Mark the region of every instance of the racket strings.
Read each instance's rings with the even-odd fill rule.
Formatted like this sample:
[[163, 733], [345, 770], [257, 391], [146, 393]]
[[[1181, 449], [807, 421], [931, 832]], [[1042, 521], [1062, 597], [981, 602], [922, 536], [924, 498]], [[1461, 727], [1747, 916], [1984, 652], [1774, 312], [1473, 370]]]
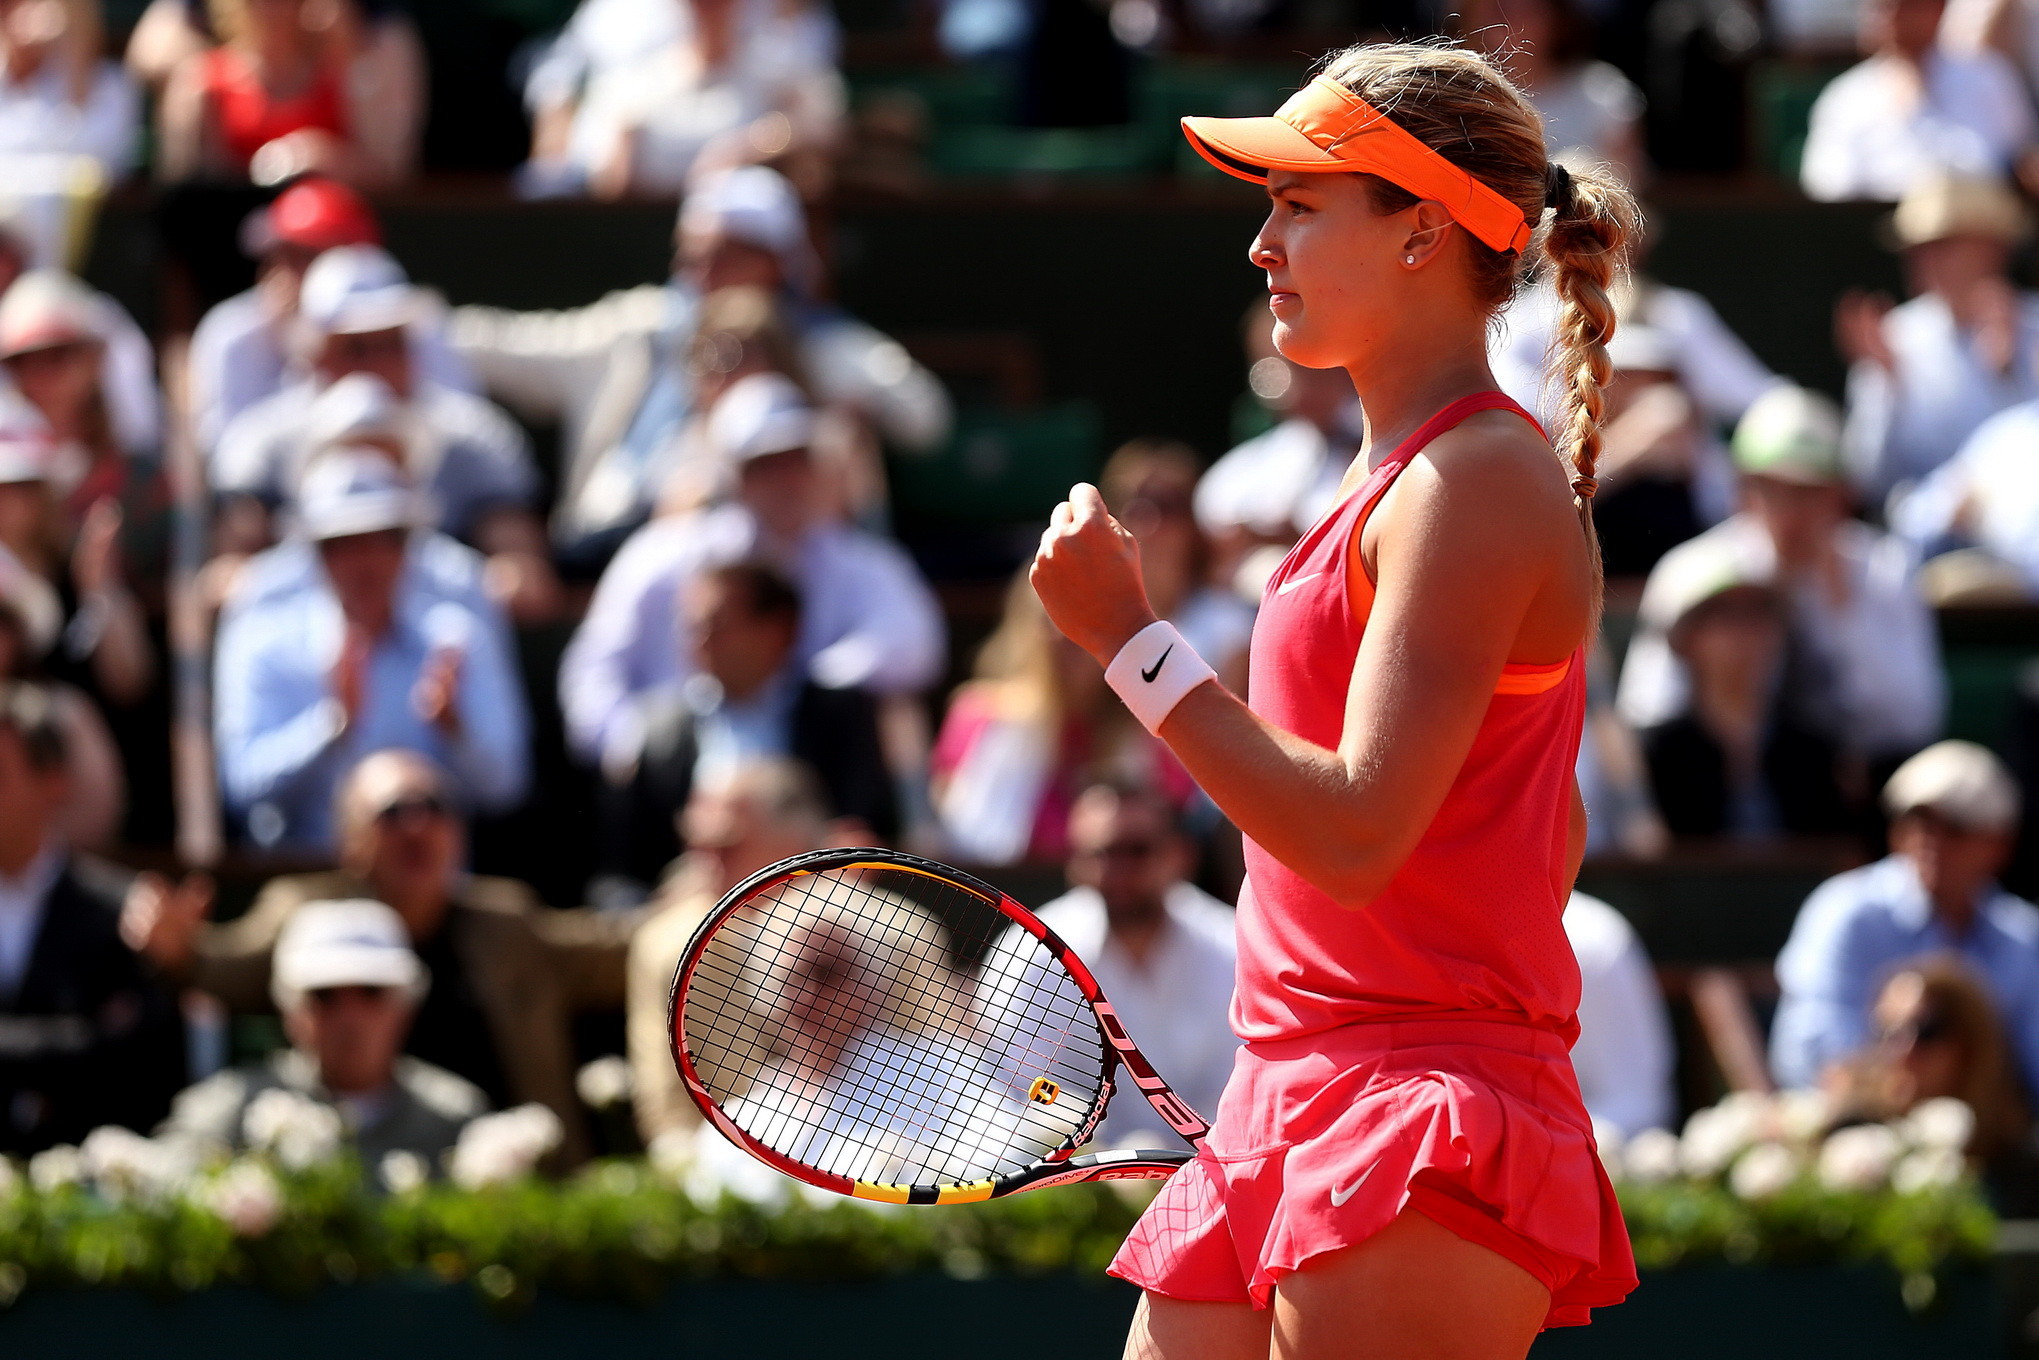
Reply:
[[775, 885], [727, 915], [703, 949], [687, 988], [682, 1036], [698, 1074], [723, 1113], [749, 1136], [784, 1156], [850, 1179], [937, 1186], [1010, 1175], [1087, 1132], [1102, 1092], [1105, 1052], [1094, 1016], [1074, 980], [1038, 940], [975, 894], [923, 874], [866, 865], [806, 875]]

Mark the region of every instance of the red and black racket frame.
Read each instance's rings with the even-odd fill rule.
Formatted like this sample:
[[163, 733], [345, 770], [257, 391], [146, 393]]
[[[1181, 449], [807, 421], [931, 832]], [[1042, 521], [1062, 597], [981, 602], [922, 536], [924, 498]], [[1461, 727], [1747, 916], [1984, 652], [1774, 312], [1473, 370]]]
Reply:
[[[761, 1161], [802, 1182], [851, 1197], [890, 1203], [929, 1204], [981, 1201], [1048, 1186], [1096, 1181], [1164, 1179], [1194, 1158], [1194, 1150], [1121, 1150], [1076, 1156], [1076, 1150], [1091, 1139], [1116, 1089], [1116, 1069], [1122, 1068], [1158, 1115], [1194, 1149], [1210, 1131], [1206, 1120], [1166, 1084], [1133, 1041], [1085, 963], [1030, 910], [991, 885], [954, 867], [885, 848], [842, 848], [809, 852], [765, 867], [729, 891], [694, 930], [676, 971], [669, 1002], [669, 1034], [674, 1059], [688, 1094], [704, 1116], [725, 1137]], [[769, 1147], [738, 1127], [723, 1111], [699, 1075], [685, 1040], [684, 1017], [688, 987], [711, 939], [725, 920], [762, 892], [795, 878], [862, 866], [918, 873], [970, 893], [1035, 937], [1071, 975], [1095, 1017], [1106, 1056], [1096, 1098], [1077, 1131], [1035, 1163], [1007, 1176], [959, 1186], [889, 1185], [862, 1181], [812, 1168]]]

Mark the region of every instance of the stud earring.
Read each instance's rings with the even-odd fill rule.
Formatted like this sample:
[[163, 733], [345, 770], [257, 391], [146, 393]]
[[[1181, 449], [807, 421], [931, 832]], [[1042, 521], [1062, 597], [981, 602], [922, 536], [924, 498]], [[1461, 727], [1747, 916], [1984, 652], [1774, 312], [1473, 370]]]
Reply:
[[1415, 256], [1413, 254], [1405, 255], [1405, 264], [1413, 266], [1416, 262]]

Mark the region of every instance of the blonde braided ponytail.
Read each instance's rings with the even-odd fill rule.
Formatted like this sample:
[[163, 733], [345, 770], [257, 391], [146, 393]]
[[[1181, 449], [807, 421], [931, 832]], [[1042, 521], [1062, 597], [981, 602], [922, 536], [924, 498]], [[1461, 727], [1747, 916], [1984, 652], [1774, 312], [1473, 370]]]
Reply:
[[[1590, 505], [1595, 490], [1605, 387], [1611, 368], [1605, 349], [1617, 316], [1608, 291], [1639, 229], [1640, 217], [1632, 196], [1610, 172], [1597, 168], [1572, 169], [1547, 159], [1540, 115], [1505, 75], [1479, 54], [1440, 42], [1363, 44], [1335, 53], [1324, 64], [1324, 74], [1351, 89], [1434, 150], [1518, 206], [1533, 226], [1550, 216], [1540, 242], [1522, 253], [1498, 252], [1467, 235], [1475, 293], [1497, 312], [1509, 303], [1542, 263], [1558, 295], [1560, 310], [1553, 357], [1564, 379], [1564, 410], [1553, 444], [1567, 472], [1598, 576], [1599, 558]], [[1417, 201], [1415, 196], [1382, 178], [1367, 177], [1371, 196], [1382, 213], [1401, 211]]]

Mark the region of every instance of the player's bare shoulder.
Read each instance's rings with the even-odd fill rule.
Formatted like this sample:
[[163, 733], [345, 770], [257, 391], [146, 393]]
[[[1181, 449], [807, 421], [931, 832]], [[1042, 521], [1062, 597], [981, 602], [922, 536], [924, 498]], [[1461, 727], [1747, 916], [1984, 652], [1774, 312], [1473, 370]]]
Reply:
[[1470, 546], [1499, 539], [1515, 551], [1539, 552], [1565, 535], [1577, 535], [1577, 518], [1566, 468], [1536, 427], [1510, 410], [1480, 411], [1432, 440], [1398, 480], [1396, 516], [1422, 522], [1427, 532]]

